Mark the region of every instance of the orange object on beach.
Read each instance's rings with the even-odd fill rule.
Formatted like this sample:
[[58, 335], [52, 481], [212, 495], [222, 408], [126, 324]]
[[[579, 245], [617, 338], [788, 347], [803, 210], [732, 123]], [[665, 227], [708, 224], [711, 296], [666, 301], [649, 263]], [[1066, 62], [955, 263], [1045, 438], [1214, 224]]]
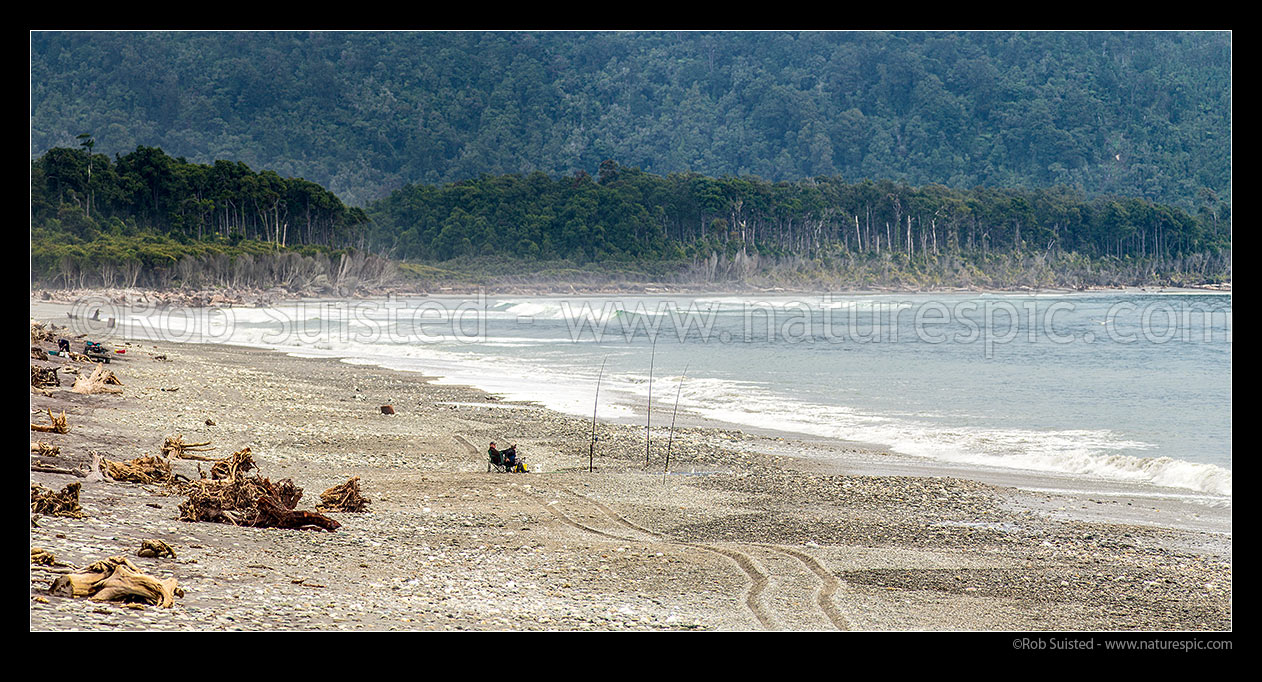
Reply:
[[115, 353], [120, 354], [125, 354], [125, 349], [115, 349]]

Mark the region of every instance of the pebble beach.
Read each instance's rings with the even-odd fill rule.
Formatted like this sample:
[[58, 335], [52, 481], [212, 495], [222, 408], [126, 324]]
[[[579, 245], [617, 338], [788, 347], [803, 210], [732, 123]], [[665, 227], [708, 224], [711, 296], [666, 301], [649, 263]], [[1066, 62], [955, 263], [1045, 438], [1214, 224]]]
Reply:
[[[424, 375], [233, 346], [121, 341], [111, 369], [122, 383], [120, 394], [74, 394], [68, 384], [29, 394], [32, 424], [65, 411], [68, 433], [31, 433], [31, 439], [59, 447], [58, 455], [32, 454], [31, 482], [55, 490], [79, 481], [84, 518], [40, 516], [32, 521], [30, 543], [74, 568], [120, 554], [154, 577], [176, 579], [183, 592], [171, 608], [145, 608], [50, 595], [57, 568], [31, 566], [30, 628], [37, 630], [696, 631], [1228, 631], [1232, 629], [1231, 514], [1115, 494], [1057, 493], [1056, 486], [925, 469], [857, 444], [821, 443], [691, 424], [675, 431], [665, 472], [666, 429], [655, 426], [647, 464], [644, 426], [599, 423], [594, 453], [588, 453], [592, 422], [461, 386], [441, 385]], [[370, 504], [364, 513], [329, 513], [342, 525], [335, 531], [253, 528], [179, 521], [179, 489], [47, 471], [87, 469], [95, 453], [117, 461], [158, 453], [166, 437], [211, 443], [217, 458], [249, 446], [262, 477], [291, 480], [306, 492], [298, 508], [313, 509], [322, 491], [356, 477]], [[487, 472], [486, 447], [490, 441], [516, 443], [531, 473]], [[175, 550], [176, 558], [136, 557], [142, 539], [160, 539]], [[32, 301], [32, 319], [65, 324], [64, 306]], [[194, 481], [209, 463], [172, 458], [173, 470]], [[74, 365], [69, 359], [49, 358], [32, 364]]]

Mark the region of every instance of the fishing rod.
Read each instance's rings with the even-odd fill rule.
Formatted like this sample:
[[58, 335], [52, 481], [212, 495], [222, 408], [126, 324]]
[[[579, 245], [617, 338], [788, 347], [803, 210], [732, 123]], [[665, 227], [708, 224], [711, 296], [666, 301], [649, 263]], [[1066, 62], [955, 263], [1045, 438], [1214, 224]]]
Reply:
[[595, 429], [596, 425], [596, 416], [600, 384], [603, 377], [603, 371], [607, 358], [607, 354], [603, 359], [596, 387], [595, 397], [594, 401], [592, 425], [589, 446], [589, 472], [593, 471], [594, 453], [594, 445], [596, 441]]
[[649, 462], [650, 449], [651, 404], [652, 391], [653, 369], [654, 365], [656, 337], [654, 335], [652, 347], [650, 370], [648, 389], [648, 397], [646, 427], [646, 466]]
[[665, 461], [665, 466], [663, 474], [663, 481], [669, 470], [669, 466], [671, 447], [673, 440], [673, 435], [680, 397], [682, 389], [682, 385], [690, 365], [686, 365], [677, 390], [677, 398], [675, 403], [669, 435]]

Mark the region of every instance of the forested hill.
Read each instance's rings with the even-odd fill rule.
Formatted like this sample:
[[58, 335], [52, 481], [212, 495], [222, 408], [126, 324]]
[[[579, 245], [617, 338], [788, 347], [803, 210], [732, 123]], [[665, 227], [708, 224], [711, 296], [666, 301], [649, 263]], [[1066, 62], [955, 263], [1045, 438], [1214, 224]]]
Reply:
[[92, 133], [98, 154], [126, 154], [146, 145], [203, 165], [226, 159], [317, 182], [351, 205], [362, 206], [410, 183], [439, 184], [492, 175], [541, 171], [553, 177], [594, 171], [607, 158], [662, 176], [690, 171], [710, 177], [753, 176], [775, 182], [826, 176], [952, 187], [1042, 188], [1065, 184], [1087, 195], [1127, 195], [1180, 206], [1192, 213], [1226, 211], [1231, 199], [1231, 35], [1227, 33], [844, 33], [618, 33], [590, 32], [182, 33], [38, 32], [31, 35], [31, 159], [54, 147], [75, 147], [77, 134]]

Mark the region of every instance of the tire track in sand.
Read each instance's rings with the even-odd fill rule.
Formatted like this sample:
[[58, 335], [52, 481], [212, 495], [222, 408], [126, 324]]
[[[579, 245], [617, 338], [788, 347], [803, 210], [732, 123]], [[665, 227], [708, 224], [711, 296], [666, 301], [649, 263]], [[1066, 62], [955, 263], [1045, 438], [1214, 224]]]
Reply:
[[758, 621], [767, 629], [775, 629], [774, 621], [762, 604], [762, 595], [769, 583], [769, 577], [752, 557], [737, 550], [695, 543], [672, 540], [659, 533], [643, 527], [627, 519], [597, 500], [567, 489], [570, 494], [591, 504], [612, 520], [628, 528], [647, 535], [659, 541], [686, 546], [718, 554], [732, 560], [749, 578], [750, 584], [745, 596], [745, 604]]
[[850, 629], [848, 621], [837, 608], [832, 597], [839, 591], [841, 584], [838, 578], [813, 556], [799, 550], [776, 546], [769, 546], [774, 550], [798, 559], [820, 579], [822, 585], [816, 596], [819, 607], [836, 629], [845, 631]]

